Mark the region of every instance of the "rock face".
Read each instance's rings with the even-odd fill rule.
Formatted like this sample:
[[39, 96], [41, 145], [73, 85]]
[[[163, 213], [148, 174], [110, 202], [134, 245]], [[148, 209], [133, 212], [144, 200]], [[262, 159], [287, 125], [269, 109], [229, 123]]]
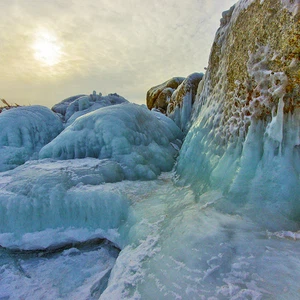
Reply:
[[147, 107], [151, 110], [153, 108], [161, 109], [165, 112], [167, 108], [168, 104], [169, 101], [174, 90], [183, 82], [185, 78], [181, 77], [174, 77], [169, 80], [159, 85], [152, 87], [147, 93], [146, 99], [147, 103]]
[[263, 1], [243, 0], [222, 15], [221, 26], [217, 32], [211, 52], [208, 71], [205, 80], [205, 90], [199, 100], [200, 107], [209, 99], [213, 99], [214, 104], [218, 103], [223, 112], [220, 121], [222, 127], [219, 132], [224, 142], [237, 133], [246, 134], [252, 118], [268, 119], [272, 114], [276, 114], [280, 98], [284, 103], [284, 113], [293, 112], [299, 104], [300, 67], [299, 63], [300, 47], [300, 33], [299, 16], [296, 8], [298, 1], [291, 1], [295, 5], [284, 5], [290, 1], [277, 1], [267, 0]]
[[[240, 0], [237, 4], [223, 14], [212, 48], [207, 71], [199, 86], [191, 120], [193, 124], [187, 135], [180, 154], [177, 169], [183, 180], [187, 182], [191, 178], [196, 178], [194, 182], [200, 194], [209, 187], [218, 188], [229, 193], [234, 193], [240, 188], [241, 197], [259, 201], [270, 201], [272, 207], [277, 206], [290, 215], [298, 202], [300, 182], [300, 68], [300, 16], [299, 11], [300, 1], [276, 0]], [[289, 199], [289, 203], [282, 204], [282, 199]]]
[[179, 107], [182, 106], [183, 100], [185, 96], [189, 93], [192, 97], [192, 102], [194, 103], [195, 98], [197, 91], [198, 86], [204, 75], [203, 73], [194, 73], [185, 78], [185, 79], [172, 94], [172, 96], [168, 105], [167, 115], [168, 114], [169, 115], [174, 111], [177, 106]]

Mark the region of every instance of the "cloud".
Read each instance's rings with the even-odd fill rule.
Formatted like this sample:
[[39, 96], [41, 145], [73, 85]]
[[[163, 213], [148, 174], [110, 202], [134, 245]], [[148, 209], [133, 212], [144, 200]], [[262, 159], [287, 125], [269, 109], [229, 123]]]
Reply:
[[[26, 102], [25, 97], [30, 94], [31, 103], [39, 103], [50, 106], [64, 98], [77, 93], [89, 93], [94, 89], [102, 93], [117, 92], [135, 102], [144, 103], [147, 89], [174, 76], [186, 76], [195, 71], [203, 72], [208, 60], [209, 51], [223, 10], [227, 9], [236, 1], [232, 0], [217, 1], [191, 0], [180, 1], [174, 0], [117, 0], [113, 1], [103, 0], [96, 1], [92, 0], [61, 0], [43, 1], [31, 0], [21, 1], [1, 0], [0, 5], [2, 16], [0, 23], [0, 54], [1, 68], [0, 97]], [[55, 34], [63, 52], [60, 64], [46, 67], [35, 59], [32, 49], [36, 32], [42, 28]], [[52, 92], [45, 95], [45, 91]]]

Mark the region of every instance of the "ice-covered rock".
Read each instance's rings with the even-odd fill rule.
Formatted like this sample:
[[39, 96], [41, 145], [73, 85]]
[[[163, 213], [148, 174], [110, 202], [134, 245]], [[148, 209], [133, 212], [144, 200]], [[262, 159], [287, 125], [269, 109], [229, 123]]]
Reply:
[[182, 180], [193, 185], [198, 195], [211, 188], [219, 188], [233, 197], [234, 202], [245, 207], [249, 211], [253, 211], [253, 215], [270, 226], [275, 226], [275, 217], [281, 226], [285, 217], [299, 220], [300, 210], [299, 198], [300, 192], [300, 129], [299, 42], [300, 25], [298, 20], [299, 14], [290, 12], [291, 7], [286, 5], [286, 1], [272, 0], [241, 0], [228, 11], [224, 13], [212, 47], [208, 68], [203, 81], [198, 90], [199, 96], [194, 105], [195, 109], [192, 116], [193, 124], [184, 142], [179, 158], [177, 170]]
[[64, 116], [68, 107], [72, 102], [81, 97], [86, 96], [85, 94], [81, 94], [73, 96], [67, 98], [56, 104], [51, 108], [54, 112]]
[[68, 127], [55, 139], [43, 148], [39, 153], [40, 158], [47, 158], [68, 159], [90, 157], [102, 159], [111, 159], [117, 162], [122, 166], [126, 179], [152, 179], [162, 172], [170, 171], [174, 165], [175, 159], [181, 144], [182, 133], [173, 121], [162, 114], [150, 111], [145, 107], [134, 104], [122, 104], [99, 109], [77, 119], [73, 124]]
[[203, 73], [193, 73], [186, 78], [178, 87], [172, 94], [171, 98], [168, 104], [167, 111], [167, 116], [174, 120], [177, 125], [185, 132], [187, 131], [187, 125], [190, 119], [194, 102], [196, 97], [195, 97], [197, 92], [198, 86], [204, 75]]
[[186, 132], [188, 128], [188, 123], [190, 119], [193, 105], [196, 97], [198, 86], [204, 75], [203, 73], [194, 73], [185, 78], [175, 77], [165, 82], [160, 85], [153, 87], [147, 92], [147, 105], [149, 109], [154, 109], [161, 112], [165, 114], [172, 119], [183, 132]]
[[94, 90], [93, 93], [89, 95], [79, 95], [68, 98], [53, 106], [52, 110], [62, 116], [63, 121], [65, 121], [67, 126], [68, 126], [78, 117], [85, 114], [103, 107], [124, 103], [128, 103], [128, 100], [119, 95], [115, 93], [109, 94], [106, 96], [102, 96], [102, 93], [97, 94]]
[[9, 110], [3, 111], [0, 115], [0, 126], [1, 130], [0, 135], [0, 171], [4, 171], [10, 169], [22, 164], [30, 158], [36, 158], [39, 150], [53, 139], [64, 129], [60, 118], [49, 109], [45, 107], [36, 105], [36, 106], [19, 107]]
[[[89, 95], [91, 96], [82, 97], [73, 102], [72, 103], [68, 108], [66, 114], [65, 119], [67, 127], [68, 126], [74, 122], [77, 118], [83, 115], [98, 109], [101, 108], [113, 105], [125, 103], [129, 103], [126, 99], [119, 95], [115, 93], [113, 94], [108, 94], [107, 96]], [[92, 97], [93, 101], [89, 101]]]
[[146, 98], [147, 106], [150, 110], [153, 108], [161, 109], [164, 113], [166, 111], [170, 98], [170, 94], [172, 94], [175, 89], [183, 82], [185, 78], [181, 77], [174, 77], [169, 80], [159, 85], [153, 87], [149, 90], [147, 92]]
[[[172, 120], [159, 113], [131, 104], [125, 104], [102, 108], [78, 118], [56, 139], [41, 150], [41, 156], [67, 158], [91, 156], [98, 157], [66, 160], [48, 159], [27, 162], [16, 169], [0, 173], [0, 245], [17, 251], [0, 248], [0, 299], [7, 299], [172, 299], [299, 299], [300, 263], [299, 226], [300, 121], [299, 112], [299, 80], [298, 47], [293, 44], [299, 31], [297, 8], [299, 1], [273, 0], [240, 0], [236, 6], [225, 13], [212, 50], [208, 71], [199, 85], [192, 113], [193, 124], [185, 140], [178, 162], [177, 173], [163, 173], [156, 181], [122, 180], [129, 178], [143, 179], [147, 170], [163, 166], [169, 160], [170, 146], [178, 150], [180, 142], [175, 138], [179, 130]], [[100, 247], [93, 249], [75, 248], [78, 243], [86, 243], [101, 238], [109, 239], [121, 249], [118, 258]], [[65, 244], [72, 245], [71, 249], [45, 257], [43, 249], [55, 248]], [[29, 253], [18, 250], [37, 250]]]

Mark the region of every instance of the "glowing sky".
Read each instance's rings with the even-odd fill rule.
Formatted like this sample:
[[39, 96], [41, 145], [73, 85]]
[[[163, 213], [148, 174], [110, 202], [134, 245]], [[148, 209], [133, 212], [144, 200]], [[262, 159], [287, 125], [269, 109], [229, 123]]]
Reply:
[[94, 90], [104, 94], [116, 92], [134, 103], [145, 103], [145, 94], [149, 88], [175, 76], [186, 76], [194, 72], [203, 72], [207, 64], [210, 48], [223, 11], [230, 8], [237, 0], [76, 0], [0, 0], [0, 97], [11, 103], [28, 104], [41, 104], [49, 107], [67, 97], [81, 93], [89, 94]]

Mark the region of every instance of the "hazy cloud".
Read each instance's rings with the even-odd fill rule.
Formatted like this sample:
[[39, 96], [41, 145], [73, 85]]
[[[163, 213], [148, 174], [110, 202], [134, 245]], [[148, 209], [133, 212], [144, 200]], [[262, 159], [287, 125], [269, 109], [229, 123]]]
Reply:
[[[0, 25], [0, 63], [1, 67], [0, 98], [5, 98], [9, 101], [29, 104], [38, 103], [50, 106], [66, 97], [79, 93], [90, 93], [94, 89], [103, 93], [117, 92], [131, 101], [144, 103], [147, 89], [174, 76], [186, 76], [195, 71], [203, 72], [207, 63], [209, 51], [223, 10], [228, 9], [236, 0], [213, 1], [197, 0], [117, 0], [113, 1], [103, 0], [53, 0], [49, 1], [35, 0], [1, 0], [0, 5], [1, 16]], [[62, 55], [58, 64], [46, 67], [35, 59], [32, 47], [38, 30], [46, 30], [55, 36], [61, 48]]]

